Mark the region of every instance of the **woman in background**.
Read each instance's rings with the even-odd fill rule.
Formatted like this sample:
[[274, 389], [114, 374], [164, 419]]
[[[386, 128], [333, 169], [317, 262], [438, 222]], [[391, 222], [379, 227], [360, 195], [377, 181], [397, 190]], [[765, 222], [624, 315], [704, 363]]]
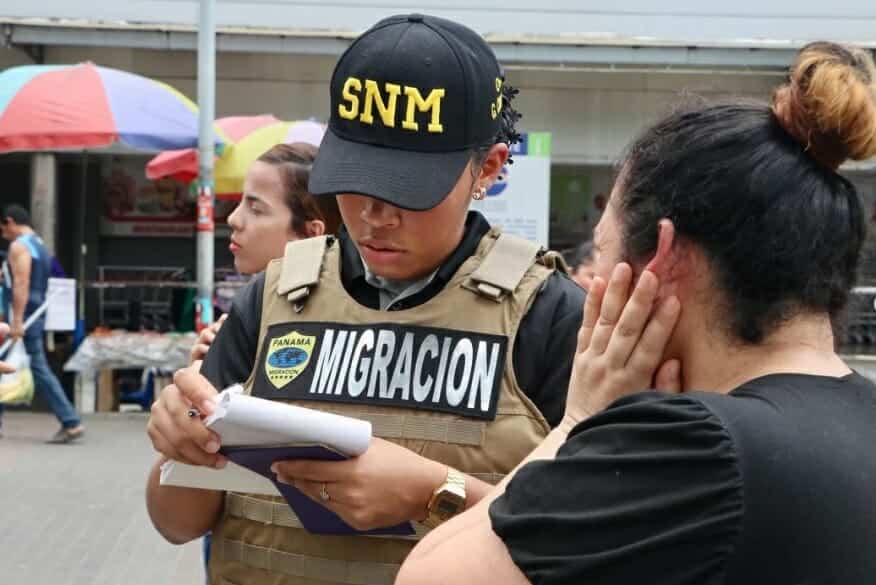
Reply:
[[[241, 274], [255, 274], [263, 271], [271, 260], [282, 257], [288, 241], [336, 233], [342, 221], [335, 198], [314, 198], [307, 189], [310, 169], [317, 152], [317, 148], [307, 143], [277, 144], [259, 157], [250, 167], [245, 178], [243, 196], [240, 203], [227, 219], [232, 232], [229, 248], [234, 256], [235, 267]], [[203, 359], [225, 320], [224, 316], [202, 331], [191, 353], [191, 362]]]
[[585, 290], [589, 290], [595, 275], [594, 269], [595, 261], [595, 252], [592, 240], [587, 240], [572, 250], [568, 257], [567, 262], [569, 266], [569, 274], [572, 279]]

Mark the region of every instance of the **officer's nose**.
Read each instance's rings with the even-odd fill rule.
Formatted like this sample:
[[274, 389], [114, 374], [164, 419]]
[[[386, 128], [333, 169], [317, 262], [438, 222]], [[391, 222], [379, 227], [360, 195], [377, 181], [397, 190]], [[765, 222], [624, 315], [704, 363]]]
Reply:
[[361, 219], [371, 227], [377, 229], [391, 229], [397, 227], [400, 222], [400, 210], [396, 207], [388, 204], [380, 200], [368, 197], [361, 213]]

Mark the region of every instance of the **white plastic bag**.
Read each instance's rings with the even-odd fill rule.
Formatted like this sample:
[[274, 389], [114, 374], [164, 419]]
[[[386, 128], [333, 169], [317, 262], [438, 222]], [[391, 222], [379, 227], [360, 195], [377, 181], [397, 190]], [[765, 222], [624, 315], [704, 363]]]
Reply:
[[30, 404], [33, 398], [34, 390], [34, 382], [30, 365], [30, 360], [25, 348], [23, 340], [15, 341], [4, 360], [16, 369], [12, 373], [0, 375], [0, 404]]

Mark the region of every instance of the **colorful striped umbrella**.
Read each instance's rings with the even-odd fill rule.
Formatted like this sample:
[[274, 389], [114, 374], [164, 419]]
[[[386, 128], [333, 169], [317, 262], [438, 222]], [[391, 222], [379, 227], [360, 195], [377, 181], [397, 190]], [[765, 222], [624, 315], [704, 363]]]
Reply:
[[[11, 68], [0, 73], [0, 151], [82, 149], [105, 147], [119, 143], [131, 149], [151, 151], [185, 148], [198, 145], [198, 113], [196, 105], [170, 85], [122, 71], [84, 63], [64, 66], [24, 66]], [[224, 143], [221, 132], [217, 132], [217, 147]]]
[[[242, 192], [244, 178], [249, 167], [258, 157], [276, 144], [285, 143], [304, 142], [317, 146], [321, 143], [325, 128], [324, 124], [310, 120], [291, 122], [279, 121], [254, 130], [238, 141], [227, 146], [221, 156], [217, 159], [214, 169], [215, 194], [220, 197], [231, 198], [236, 197]], [[150, 161], [147, 166], [147, 174], [152, 180], [168, 176], [175, 176], [184, 169], [178, 169], [173, 173], [162, 172], [158, 166], [163, 153]], [[197, 176], [197, 164], [195, 156], [195, 163], [185, 172], [193, 178]]]
[[[170, 177], [187, 184], [198, 177], [198, 151], [194, 147], [185, 149], [164, 151], [149, 161], [146, 168], [146, 176], [153, 180]], [[220, 128], [229, 142], [229, 146], [241, 140], [254, 131], [265, 126], [281, 122], [270, 114], [255, 116], [235, 116], [216, 119], [216, 126]]]

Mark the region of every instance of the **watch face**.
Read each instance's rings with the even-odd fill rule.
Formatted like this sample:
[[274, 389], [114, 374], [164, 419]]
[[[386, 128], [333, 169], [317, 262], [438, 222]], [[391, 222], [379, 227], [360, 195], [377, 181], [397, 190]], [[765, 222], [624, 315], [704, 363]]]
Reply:
[[451, 518], [464, 510], [465, 500], [457, 495], [452, 493], [445, 492], [439, 495], [432, 510], [435, 515], [445, 520]]
[[436, 509], [436, 513], [443, 517], [451, 516], [457, 513], [459, 509], [458, 503], [447, 500], [442, 500], [437, 503]]

